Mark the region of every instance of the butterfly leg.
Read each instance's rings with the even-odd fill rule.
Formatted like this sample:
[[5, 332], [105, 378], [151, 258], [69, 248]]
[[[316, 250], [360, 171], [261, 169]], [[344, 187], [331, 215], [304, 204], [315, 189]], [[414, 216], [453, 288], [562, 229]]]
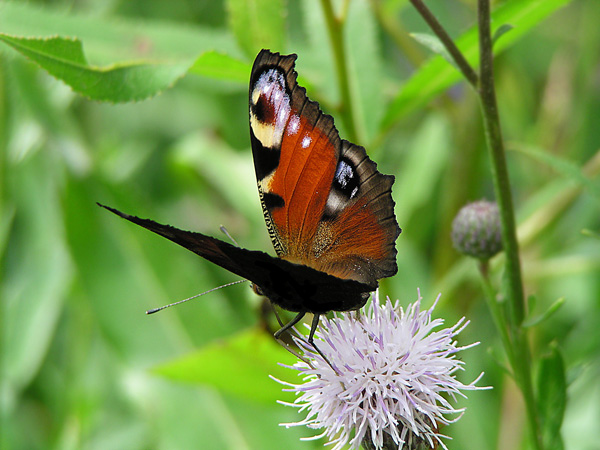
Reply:
[[289, 322], [280, 328], [274, 335], [274, 337], [278, 340], [281, 335], [281, 334], [290, 329], [295, 325], [304, 317], [305, 313], [306, 312], [300, 312]]
[[334, 371], [334, 372], [339, 373], [322, 351], [318, 347], [314, 341], [314, 335], [319, 324], [320, 314], [314, 314], [311, 326], [311, 329], [309, 333], [308, 342], [319, 354], [324, 360]]
[[[314, 341], [314, 335], [318, 326], [319, 322], [320, 314], [314, 314], [308, 339], [308, 342], [316, 351], [331, 368], [337, 373], [338, 372], [325, 355], [318, 347]], [[274, 334], [274, 337], [279, 340], [279, 336], [284, 332], [290, 329], [301, 320], [304, 316], [306, 312], [301, 312]]]
[[273, 312], [278, 322], [280, 327], [284, 327], [283, 321], [281, 319], [278, 313], [274, 303], [269, 301], [271, 305], [272, 309]]

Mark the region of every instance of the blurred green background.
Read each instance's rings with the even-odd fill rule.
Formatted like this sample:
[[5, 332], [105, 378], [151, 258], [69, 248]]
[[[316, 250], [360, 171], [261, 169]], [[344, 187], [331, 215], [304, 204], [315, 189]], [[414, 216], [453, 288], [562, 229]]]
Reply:
[[[57, 36], [80, 39], [92, 73], [99, 73], [110, 94], [142, 98], [152, 76], [128, 79], [132, 91], [122, 92], [102, 70], [132, 66], [142, 61], [185, 68], [164, 83], [150, 86], [151, 98], [133, 102], [95, 101], [90, 85], [75, 91], [40, 68], [35, 57], [7, 38], [0, 43], [0, 99], [1, 405], [0, 442], [1, 449], [321, 449], [323, 441], [301, 442], [298, 438], [317, 434], [307, 429], [281, 427], [277, 424], [302, 420], [294, 409], [277, 404], [276, 399], [293, 401], [268, 374], [296, 383], [296, 374], [275, 364], [294, 360], [270, 339], [262, 301], [243, 283], [149, 317], [144, 310], [184, 298], [236, 279], [232, 274], [95, 206], [96, 200], [139, 216], [220, 237], [219, 226], [223, 223], [241, 246], [273, 253], [256, 192], [248, 129], [247, 83], [252, 60], [261, 47], [299, 55], [297, 69], [310, 97], [335, 118], [341, 135], [365, 146], [381, 172], [397, 176], [393, 191], [401, 234], [397, 242], [399, 275], [381, 282], [381, 293], [408, 303], [415, 300], [419, 287], [427, 306], [442, 292], [436, 315], [451, 325], [464, 315], [472, 322], [460, 336], [462, 346], [478, 340], [482, 344], [462, 355], [467, 369], [458, 375], [466, 384], [485, 371], [481, 384], [495, 389], [475, 392], [457, 403], [468, 409], [461, 421], [444, 429], [449, 449], [523, 449], [525, 420], [520, 395], [503, 368], [502, 349], [485, 306], [475, 263], [457, 254], [450, 242], [451, 219], [465, 202], [494, 197], [477, 98], [449, 65], [410, 35], [429, 31], [406, 0], [332, 2], [344, 15], [343, 41], [347, 51], [356, 133], [350, 137], [347, 124], [338, 118], [339, 88], [321, 1], [58, 0], [0, 3], [0, 34], [25, 38]], [[600, 1], [496, 1], [496, 28], [507, 21], [516, 27], [497, 41], [496, 82], [519, 228], [526, 295], [533, 295], [532, 316], [540, 313], [561, 296], [567, 301], [558, 312], [532, 330], [532, 352], [539, 356], [552, 344], [562, 351], [567, 369], [568, 401], [562, 435], [567, 449], [600, 449], [596, 434], [600, 420], [600, 152]], [[475, 0], [434, 0], [427, 2], [468, 55], [474, 56]], [[493, 280], [500, 284], [499, 261], [493, 261]]]

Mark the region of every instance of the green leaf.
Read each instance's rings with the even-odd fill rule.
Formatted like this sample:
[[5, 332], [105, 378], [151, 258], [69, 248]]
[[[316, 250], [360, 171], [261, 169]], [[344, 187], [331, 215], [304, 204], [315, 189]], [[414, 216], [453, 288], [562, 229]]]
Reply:
[[154, 372], [167, 378], [179, 381], [210, 385], [222, 391], [241, 397], [267, 403], [273, 402], [286, 396], [281, 392], [281, 386], [268, 377], [271, 375], [279, 379], [289, 379], [294, 372], [286, 368], [281, 367], [278, 363], [293, 364], [297, 359], [286, 351], [266, 333], [255, 329], [251, 329], [233, 336], [227, 339], [210, 344], [198, 351], [155, 368]]
[[[74, 276], [74, 268], [66, 245], [61, 212], [57, 207], [59, 194], [55, 174], [48, 170], [48, 154], [39, 152], [32, 155], [20, 164], [11, 166], [7, 174], [6, 185], [14, 195], [13, 204], [3, 210], [10, 222], [2, 225], [8, 226], [9, 240], [5, 256], [10, 262], [3, 271], [3, 280], [0, 286], [0, 295], [2, 299], [3, 347], [1, 354], [1, 376], [5, 383], [6, 394], [14, 395], [31, 382], [46, 357]], [[11, 211], [15, 212], [10, 221]]]
[[33, 60], [52, 75], [63, 81], [75, 91], [84, 96], [94, 100], [116, 102], [125, 102], [144, 99], [155, 95], [174, 84], [176, 80], [184, 75], [194, 61], [190, 59], [173, 63], [140, 63], [118, 64], [102, 67], [90, 66], [86, 62], [81, 42], [77, 39], [56, 37], [52, 38], [26, 38], [9, 36], [5, 34], [0, 34], [0, 40], [6, 43], [25, 56]]
[[[231, 36], [224, 31], [160, 22], [128, 20], [122, 22], [84, 15], [68, 15], [51, 9], [11, 2], [2, 5], [0, 17], [0, 35], [2, 40], [86, 97], [96, 100], [115, 102], [126, 102], [151, 97], [171, 86], [193, 66], [195, 73], [220, 79], [240, 81], [242, 66], [234, 62], [239, 53]], [[221, 54], [234, 55], [217, 57], [210, 51], [217, 47]]]
[[[251, 155], [234, 151], [221, 141], [215, 139], [210, 133], [200, 132], [189, 135], [177, 141], [172, 149], [173, 161], [185, 167], [194, 167], [197, 173], [206, 179], [232, 208], [244, 216], [255, 220], [254, 226], [263, 227], [264, 221], [260, 214], [260, 203], [256, 192]], [[223, 178], [224, 173], [229, 175]]]
[[[396, 97], [389, 106], [383, 118], [381, 127], [384, 132], [402, 117], [421, 107], [455, 83], [461, 80], [461, 74], [450, 65], [442, 57], [438, 56], [426, 63], [406, 82]], [[514, 27], [513, 31], [497, 42], [496, 51], [500, 52], [516, 42], [535, 26], [544, 20], [552, 13], [569, 3], [572, 0], [520, 0], [522, 1], [506, 2], [492, 13], [492, 23], [511, 23]], [[455, 42], [466, 58], [472, 64], [476, 64], [478, 56], [478, 44], [477, 29], [475, 26], [458, 38]]]
[[228, 0], [227, 5], [231, 28], [239, 45], [249, 57], [254, 58], [260, 49], [265, 48], [275, 51], [282, 51], [284, 43], [285, 8], [283, 0]]
[[537, 394], [539, 405], [539, 411], [541, 418], [541, 429], [544, 448], [551, 450], [562, 450], [564, 447], [560, 432], [566, 405], [566, 379], [563, 358], [555, 344], [551, 349], [549, 354], [543, 357], [540, 362], [537, 384]]

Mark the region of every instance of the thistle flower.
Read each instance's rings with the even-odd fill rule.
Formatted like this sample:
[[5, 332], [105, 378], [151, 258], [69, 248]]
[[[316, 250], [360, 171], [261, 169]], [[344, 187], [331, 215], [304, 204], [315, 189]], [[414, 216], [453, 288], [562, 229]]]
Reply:
[[502, 250], [500, 215], [497, 203], [482, 200], [465, 205], [457, 214], [452, 223], [452, 241], [455, 248], [462, 253], [482, 260], [486, 260], [492, 257]]
[[282, 403], [299, 408], [299, 412], [307, 412], [306, 418], [297, 423], [281, 424], [287, 427], [305, 425], [312, 429], [323, 429], [323, 433], [310, 439], [317, 439], [326, 435], [334, 450], [339, 450], [349, 443], [354, 450], [364, 441], [368, 448], [391, 448], [406, 449], [446, 447], [438, 429], [459, 419], [465, 408], [456, 409], [450, 404], [459, 396], [466, 397], [462, 391], [480, 389], [475, 385], [482, 375], [466, 386], [455, 378], [455, 373], [462, 368], [463, 363], [455, 358], [455, 354], [478, 343], [458, 348], [455, 338], [469, 323], [463, 318], [452, 327], [433, 331], [444, 323], [442, 319], [431, 319], [435, 303], [429, 310], [421, 311], [420, 298], [405, 309], [387, 299], [384, 304], [380, 304], [377, 291], [367, 312], [338, 313], [333, 319], [322, 319], [315, 336], [318, 348], [327, 357], [327, 361], [301, 337], [293, 337], [304, 353], [302, 360], [288, 367], [298, 371], [303, 380], [303, 384], [292, 384], [277, 380], [298, 395], [294, 403]]

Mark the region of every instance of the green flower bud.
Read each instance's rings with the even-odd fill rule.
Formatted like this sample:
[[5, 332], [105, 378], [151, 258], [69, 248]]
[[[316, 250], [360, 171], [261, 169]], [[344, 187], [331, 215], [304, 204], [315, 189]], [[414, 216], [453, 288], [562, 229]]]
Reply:
[[463, 254], [484, 260], [488, 259], [492, 257], [502, 250], [501, 230], [499, 210], [496, 203], [482, 200], [465, 205], [461, 210], [460, 210], [453, 221], [451, 235], [453, 244], [456, 249]]

